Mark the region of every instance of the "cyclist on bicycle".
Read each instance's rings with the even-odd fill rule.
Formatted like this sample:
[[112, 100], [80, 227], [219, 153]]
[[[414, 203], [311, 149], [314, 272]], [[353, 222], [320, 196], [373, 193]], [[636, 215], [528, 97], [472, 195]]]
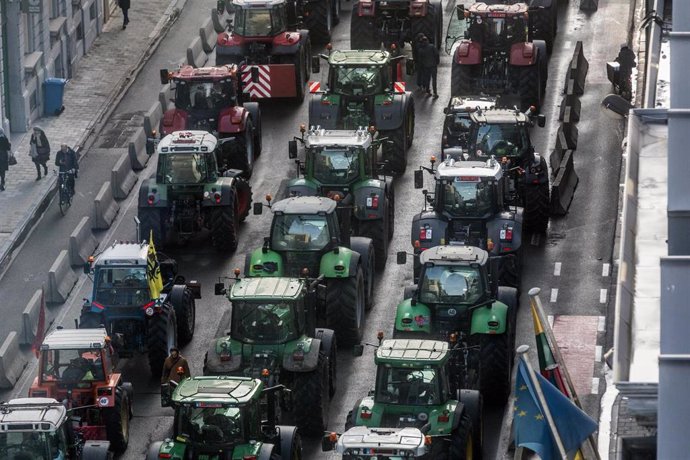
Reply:
[[61, 144], [61, 148], [57, 153], [55, 163], [59, 168], [59, 173], [67, 173], [71, 172], [74, 174], [67, 174], [68, 181], [68, 185], [73, 192], [74, 190], [74, 179], [78, 177], [78, 172], [79, 166], [76, 152], [67, 145], [65, 144]]

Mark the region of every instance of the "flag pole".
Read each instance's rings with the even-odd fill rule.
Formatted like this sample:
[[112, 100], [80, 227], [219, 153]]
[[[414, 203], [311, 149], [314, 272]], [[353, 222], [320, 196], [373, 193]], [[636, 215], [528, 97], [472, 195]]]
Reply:
[[[530, 299], [530, 303], [537, 315], [542, 325], [554, 357], [559, 367], [562, 371], [567, 384], [570, 397], [573, 401], [580, 409], [584, 410], [577, 394], [565, 362], [561, 354], [560, 349], [556, 341], [555, 337], [544, 312], [543, 305], [539, 296], [541, 289], [537, 287], [533, 287], [528, 293]], [[596, 442], [592, 433], [588, 438], [593, 455], [596, 460], [601, 460]]]
[[539, 382], [534, 374], [534, 371], [526, 355], [530, 347], [526, 345], [521, 345], [516, 350], [520, 358], [524, 363], [529, 375], [529, 377], [538, 399], [545, 418], [548, 424], [549, 428], [557, 446], [560, 455], [563, 460], [567, 460], [568, 458], [564, 446], [557, 429], [548, 406], [546, 402]]

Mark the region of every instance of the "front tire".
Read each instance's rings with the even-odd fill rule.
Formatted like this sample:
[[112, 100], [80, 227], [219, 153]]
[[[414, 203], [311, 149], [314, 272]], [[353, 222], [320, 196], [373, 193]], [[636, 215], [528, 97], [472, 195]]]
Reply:
[[334, 330], [339, 342], [348, 345], [359, 343], [362, 338], [365, 321], [365, 289], [363, 275], [361, 267], [357, 267], [356, 275], [345, 278], [332, 278], [328, 279], [326, 298], [326, 321], [327, 327]]
[[536, 233], [546, 233], [548, 227], [549, 215], [549, 185], [547, 181], [546, 183], [535, 185], [526, 185], [524, 189], [524, 228], [529, 231]]
[[294, 402], [293, 406], [295, 423], [299, 428], [300, 432], [307, 436], [318, 436], [322, 435], [327, 426], [328, 416], [328, 403], [329, 399], [328, 394], [328, 378], [329, 372], [325, 357], [320, 351], [319, 355], [317, 369], [309, 372], [295, 374], [293, 393]]
[[310, 16], [304, 16], [304, 23], [306, 27], [310, 31], [315, 43], [322, 44], [326, 44], [331, 41], [333, 22], [332, 7], [331, 9], [330, 0], [319, 0], [310, 4], [313, 5]]
[[179, 345], [183, 346], [191, 342], [194, 335], [195, 327], [195, 301], [189, 290], [185, 288], [179, 298], [180, 299], [174, 298], [172, 300], [177, 322], [177, 334]]
[[175, 312], [169, 304], [163, 304], [159, 313], [150, 320], [147, 340], [148, 346], [148, 357], [150, 369], [153, 377], [158, 378], [162, 375], [163, 365], [165, 360], [168, 355], [170, 348], [177, 345]]
[[403, 123], [401, 127], [392, 131], [382, 131], [380, 136], [388, 138], [382, 147], [383, 160], [386, 161], [391, 174], [395, 177], [399, 177], [404, 174], [407, 164], [407, 155], [406, 148], [407, 142], [405, 130], [405, 123]]
[[460, 421], [456, 429], [451, 434], [449, 453], [450, 454], [449, 458], [455, 460], [466, 460], [475, 458], [474, 453], [476, 450], [473, 444], [473, 430], [472, 421], [470, 417], [467, 413], [463, 413]]
[[454, 58], [453, 60], [451, 71], [451, 96], [460, 96], [473, 94], [475, 91], [475, 81], [478, 70], [478, 65], [464, 65], [456, 63]]
[[106, 429], [107, 437], [111, 444], [111, 450], [118, 454], [123, 453], [127, 448], [129, 440], [129, 424], [131, 407], [129, 397], [126, 391], [119, 385], [115, 390], [115, 401], [112, 407], [102, 409], [102, 418]]
[[511, 368], [510, 355], [510, 334], [508, 329], [512, 326], [508, 324], [504, 333], [495, 335], [487, 334], [481, 334], [479, 341], [480, 345], [479, 374], [479, 388], [484, 400], [494, 404], [501, 405], [505, 403], [510, 393]]
[[226, 252], [230, 252], [236, 250], [238, 243], [238, 234], [239, 220], [236, 211], [236, 197], [231, 205], [217, 208], [211, 211], [211, 238], [213, 246], [219, 251]]
[[158, 249], [163, 248], [165, 243], [165, 235], [161, 210], [157, 208], [139, 208], [138, 213], [138, 217], [140, 221], [140, 228], [141, 238], [149, 240], [151, 233], [153, 236], [153, 240]]
[[360, 16], [358, 13], [359, 7], [359, 3], [357, 2], [353, 4], [350, 28], [350, 45], [352, 49], [357, 50], [379, 49], [381, 45], [380, 41], [376, 36], [376, 29], [370, 17], [366, 16]]
[[389, 243], [389, 228], [390, 222], [385, 216], [384, 218], [374, 220], [362, 221], [359, 223], [360, 235], [370, 238], [373, 242], [375, 257], [376, 270], [381, 271], [385, 268], [388, 255]]

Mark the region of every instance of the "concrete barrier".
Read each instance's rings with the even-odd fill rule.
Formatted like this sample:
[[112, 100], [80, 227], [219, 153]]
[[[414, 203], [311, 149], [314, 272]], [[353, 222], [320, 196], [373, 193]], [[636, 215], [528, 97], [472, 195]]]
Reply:
[[89, 216], [84, 216], [71, 234], [69, 241], [69, 246], [70, 264], [73, 266], [82, 266], [87, 260], [90, 255], [92, 255], [98, 244], [98, 243], [91, 231], [90, 220]]
[[217, 9], [213, 8], [211, 11], [211, 18], [213, 26], [214, 29], [217, 34], [219, 34], [225, 31], [225, 24], [222, 18], [218, 13]]
[[138, 179], [137, 174], [132, 169], [130, 159], [128, 153], [123, 153], [114, 166], [111, 171], [111, 184], [113, 197], [116, 199], [122, 199], [126, 198]]
[[215, 48], [217, 41], [218, 34], [215, 30], [213, 21], [210, 16], [202, 25], [199, 31], [203, 50], [209, 55]]
[[94, 201], [94, 216], [93, 229], [108, 229], [113, 221], [119, 210], [119, 204], [114, 199], [110, 182], [105, 182], [99, 192]]
[[561, 139], [565, 141], [565, 146], [567, 149], [574, 150], [577, 148], [579, 133], [577, 126], [573, 123], [561, 123], [558, 132], [563, 134], [563, 139]]
[[144, 121], [143, 125], [145, 133], [147, 137], [152, 137], [154, 131], [159, 132], [160, 125], [163, 114], [163, 107], [160, 101], [156, 101], [151, 107], [144, 115]]
[[574, 95], [565, 95], [562, 100], [560, 107], [559, 120], [565, 123], [571, 123], [578, 122], [580, 118], [581, 108], [581, 103], [578, 97]]
[[[32, 344], [36, 336], [39, 332], [39, 322], [41, 307], [41, 289], [37, 289], [25, 308], [22, 314], [22, 332], [19, 340], [21, 345], [27, 345]], [[43, 327], [44, 329], [48, 328], [44, 321]]]
[[572, 150], [565, 151], [565, 153], [557, 174], [556, 179], [552, 182], [551, 192], [550, 211], [551, 215], [561, 216], [566, 215], [574, 197], [574, 193], [578, 185], [579, 179], [574, 169]]
[[137, 129], [130, 141], [128, 152], [132, 170], [139, 171], [144, 169], [149, 160], [150, 156], [147, 152], [146, 146], [147, 142], [147, 138], [143, 127]]
[[163, 113], [169, 109], [173, 95], [172, 89], [170, 84], [165, 84], [167, 85], [163, 85], [159, 93], [159, 101], [161, 105]]
[[56, 303], [64, 303], [67, 299], [69, 294], [78, 280], [77, 276], [72, 269], [70, 265], [68, 251], [62, 250], [50, 268], [48, 275], [48, 290], [46, 296], [47, 302]]
[[12, 389], [20, 377], [23, 370], [26, 366], [28, 361], [24, 355], [19, 349], [19, 343], [16, 331], [11, 331], [6, 338], [0, 348], [0, 388], [5, 389]]
[[586, 78], [588, 71], [589, 65], [584, 55], [582, 41], [577, 41], [566, 75], [565, 93], [569, 95], [583, 95], [584, 91]]
[[187, 63], [194, 67], [203, 67], [208, 60], [208, 55], [204, 51], [202, 45], [201, 37], [196, 36], [192, 41], [187, 49]]

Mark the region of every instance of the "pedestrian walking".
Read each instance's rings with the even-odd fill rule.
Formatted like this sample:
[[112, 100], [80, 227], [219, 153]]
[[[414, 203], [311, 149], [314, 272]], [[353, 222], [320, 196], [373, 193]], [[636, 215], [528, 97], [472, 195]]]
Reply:
[[437, 70], [440, 60], [439, 52], [434, 45], [430, 43], [428, 37], [422, 37], [422, 42], [417, 52], [422, 70], [422, 86], [427, 95], [432, 95], [431, 89], [433, 89], [433, 97], [438, 99], [437, 86]]
[[123, 13], [123, 24], [122, 29], [124, 30], [125, 29], [129, 22], [128, 13], [128, 11], [130, 7], [130, 0], [118, 0], [118, 4], [121, 9]]
[[416, 35], [412, 44], [412, 52], [414, 65], [414, 69], [416, 74], [416, 78], [417, 90], [421, 90], [423, 85], [423, 74], [419, 60], [418, 51], [422, 45], [422, 41], [425, 35], [421, 32]]
[[170, 354], [166, 359], [164, 363], [161, 379], [161, 384], [167, 384], [170, 380], [178, 383], [185, 378], [191, 377], [191, 375], [187, 360], [179, 354], [179, 349], [173, 346], [170, 350]]
[[69, 176], [69, 181], [68, 185], [73, 192], [74, 190], [74, 181], [78, 176], [78, 172], [79, 166], [76, 152], [66, 144], [61, 144], [61, 149], [56, 153], [55, 165], [59, 167], [59, 171], [63, 173], [72, 171], [73, 175]]
[[41, 179], [41, 166], [43, 167], [44, 175], [47, 175], [47, 163], [50, 158], [50, 145], [44, 131], [38, 127], [34, 127], [30, 140], [30, 151], [29, 153], [36, 167], [37, 173], [36, 181]]
[[11, 145], [9, 141], [2, 128], [0, 128], [0, 191], [5, 191], [5, 175], [9, 168], [9, 163], [11, 152]]

